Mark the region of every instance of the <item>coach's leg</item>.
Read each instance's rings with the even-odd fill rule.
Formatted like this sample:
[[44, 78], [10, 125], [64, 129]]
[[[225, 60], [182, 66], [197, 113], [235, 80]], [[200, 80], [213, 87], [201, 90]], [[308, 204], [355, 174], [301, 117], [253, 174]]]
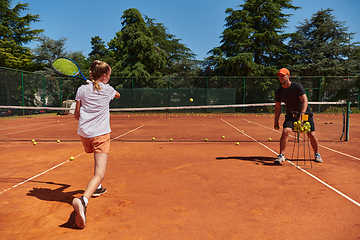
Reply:
[[292, 131], [292, 129], [290, 128], [284, 128], [281, 136], [280, 143], [280, 154], [281, 154], [285, 155], [284, 154], [287, 144], [289, 136]]
[[277, 158], [274, 162], [274, 163], [279, 164], [284, 161], [286, 160], [284, 154], [286, 147], [289, 135], [292, 130], [291, 128], [285, 127], [283, 130], [282, 135], [280, 141], [280, 153]]
[[318, 140], [316, 136], [315, 131], [308, 133], [308, 136], [310, 140], [310, 142], [315, 154], [315, 161], [321, 163], [322, 161], [321, 155], [319, 153], [319, 149]]
[[315, 131], [308, 133], [308, 136], [310, 140], [311, 145], [314, 151], [314, 153], [318, 153], [319, 152], [318, 149], [318, 140], [316, 136]]

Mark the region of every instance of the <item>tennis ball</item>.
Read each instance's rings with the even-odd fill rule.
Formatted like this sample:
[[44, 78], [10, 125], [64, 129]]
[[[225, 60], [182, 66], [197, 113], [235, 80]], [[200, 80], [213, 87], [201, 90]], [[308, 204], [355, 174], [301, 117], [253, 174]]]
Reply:
[[190, 102], [193, 102], [193, 98], [190, 98]]
[[37, 145], [37, 143], [35, 142], [32, 143], [35, 145]]
[[269, 141], [272, 141], [272, 138], [269, 138]]
[[237, 142], [236, 145], [239, 145], [239, 142]]
[[172, 138], [170, 138], [169, 141], [172, 141]]
[[57, 143], [60, 143], [60, 140], [57, 140]]
[[155, 140], [155, 137], [153, 137], [152, 140]]
[[205, 138], [205, 142], [206, 141], [209, 139]]
[[70, 159], [70, 161], [73, 161], [74, 159], [75, 158], [71, 156]]
[[32, 139], [32, 142], [35, 142], [35, 139]]
[[223, 139], [225, 139], [225, 136], [222, 136]]

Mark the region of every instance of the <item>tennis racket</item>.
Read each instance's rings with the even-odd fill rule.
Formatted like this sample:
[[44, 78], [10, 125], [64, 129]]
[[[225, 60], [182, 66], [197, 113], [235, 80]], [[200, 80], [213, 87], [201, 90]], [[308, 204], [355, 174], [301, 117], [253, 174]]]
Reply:
[[[85, 78], [79, 67], [76, 62], [68, 58], [64, 57], [59, 57], [54, 60], [53, 60], [51, 65], [55, 72], [64, 76], [77, 78], [86, 81], [87, 83], [91, 83], [91, 81]], [[80, 73], [80, 76], [77, 75]]]

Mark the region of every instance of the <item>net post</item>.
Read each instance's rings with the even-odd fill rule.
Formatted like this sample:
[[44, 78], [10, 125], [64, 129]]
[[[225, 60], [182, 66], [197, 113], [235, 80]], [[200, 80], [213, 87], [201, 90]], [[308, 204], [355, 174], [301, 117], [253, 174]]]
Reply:
[[60, 90], [59, 88], [60, 92], [60, 104], [59, 102], [61, 108], [62, 100], [62, 80], [60, 77], [59, 82]]
[[358, 89], [358, 93], [357, 106], [357, 113], [359, 113], [359, 109], [360, 95], [360, 89]]
[[[244, 76], [243, 81], [243, 104], [245, 104], [245, 98], [246, 91], [245, 87], [246, 79]], [[243, 108], [243, 113], [245, 113], [245, 108]]]
[[[322, 77], [320, 75], [319, 79], [319, 83], [318, 81], [319, 86], [318, 90], [319, 88], [318, 97], [318, 101], [321, 102], [321, 88], [322, 80], [321, 82]], [[320, 105], [318, 106], [319, 110], [318, 108], [318, 113], [320, 113]]]
[[[23, 71], [21, 71], [21, 81], [22, 87], [21, 85], [22, 91], [22, 106], [26, 105], [25, 104], [24, 99], [24, 82], [23, 75]], [[23, 111], [23, 116], [24, 114], [24, 109]]]
[[45, 75], [43, 75], [43, 105], [45, 108]]
[[349, 123], [350, 115], [349, 117], [350, 113], [350, 104], [352, 103], [348, 102], [347, 105], [346, 120], [346, 132], [345, 141], [349, 141]]

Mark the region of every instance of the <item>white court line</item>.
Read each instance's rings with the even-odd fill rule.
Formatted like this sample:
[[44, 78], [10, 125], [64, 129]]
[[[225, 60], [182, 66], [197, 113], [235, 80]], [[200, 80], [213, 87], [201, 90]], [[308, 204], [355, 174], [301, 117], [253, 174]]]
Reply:
[[[2, 136], [14, 134], [26, 132], [37, 130], [47, 128], [53, 127], [55, 126], [52, 125], [48, 126], [37, 128], [28, 129], [16, 132], [12, 132], [3, 134], [0, 134], [0, 136]], [[68, 123], [62, 123], [58, 125], [57, 126], [67, 125], [66, 124]]]
[[[55, 169], [60, 166], [70, 161], [71, 160], [67, 160], [49, 169], [42, 172], [37, 175], [23, 181], [11, 187], [0, 192], [0, 194], [1, 194], [17, 187], [34, 179], [54, 169]], [[119, 138], [128, 134], [144, 126], [145, 125], [142, 125], [138, 127], [123, 134], [111, 140], [113, 140]], [[82, 153], [74, 157], [74, 159], [75, 159], [83, 155], [85, 152]]]
[[[17, 187], [38, 177], [58, 167], [70, 161], [71, 160], [66, 160], [68, 161], [65, 161], [39, 174], [23, 181], [11, 187], [0, 192], [0, 194], [1, 194], [12, 189]], [[74, 159], [84, 154], [84, 153], [77, 155]]]
[[113, 138], [112, 140], [115, 140], [128, 134], [139, 129], [143, 127], [145, 125], [142, 125], [138, 127], [123, 134], [118, 136], [118, 137]]
[[359, 160], [360, 162], [360, 158], [359, 158], [346, 154], [333, 149], [320, 145], [319, 146], [331, 151], [335, 152], [342, 155], [352, 158], [356, 160]]
[[[307, 171], [293, 163], [289, 160], [285, 160], [295, 167], [313, 178], [319, 182], [337, 193], [353, 203], [360, 207], [360, 203], [357, 202], [341, 192], [328, 184], [317, 177], [313, 175]], [[220, 120], [224, 121], [227, 124], [232, 127], [236, 130], [253, 140], [257, 143], [263, 146], [275, 154], [277, 155], [279, 154], [275, 151], [271, 149], [262, 143], [258, 141], [252, 137], [247, 134], [246, 134], [231, 124], [226, 121], [222, 119]]]
[[[319, 144], [319, 147], [321, 147], [334, 152], [340, 154], [360, 161], [360, 158], [346, 154], [344, 153], [330, 148]], [[273, 129], [268, 127], [252, 121], [245, 119], [242, 120], [247, 121], [264, 128], [275, 131], [276, 132], [282, 133], [281, 132], [281, 131]], [[288, 135], [291, 137], [296, 138], [292, 135]], [[300, 138], [298, 139], [302, 140], [304, 139]]]

